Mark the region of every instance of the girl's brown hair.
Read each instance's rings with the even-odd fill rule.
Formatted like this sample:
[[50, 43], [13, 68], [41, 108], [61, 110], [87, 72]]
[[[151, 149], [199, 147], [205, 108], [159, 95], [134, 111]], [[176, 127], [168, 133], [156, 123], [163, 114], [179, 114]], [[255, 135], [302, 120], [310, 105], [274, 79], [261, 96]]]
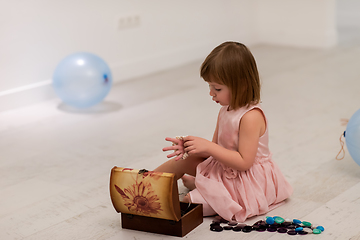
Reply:
[[230, 90], [231, 94], [230, 108], [234, 110], [244, 106], [248, 107], [252, 104], [257, 104], [260, 100], [260, 80], [255, 59], [249, 49], [243, 44], [236, 42], [225, 42], [215, 48], [205, 59], [201, 66], [200, 74], [203, 79], [208, 82], [213, 82], [227, 86]]

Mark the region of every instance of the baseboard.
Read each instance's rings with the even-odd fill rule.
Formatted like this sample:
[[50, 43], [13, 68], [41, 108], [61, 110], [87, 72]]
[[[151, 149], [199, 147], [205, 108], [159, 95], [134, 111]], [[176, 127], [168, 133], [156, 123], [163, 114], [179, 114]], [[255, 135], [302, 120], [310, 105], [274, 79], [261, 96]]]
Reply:
[[48, 100], [53, 99], [57, 97], [53, 89], [51, 84], [51, 80], [45, 80], [47, 81], [42, 81], [32, 84], [12, 89], [6, 91], [0, 92], [0, 112], [11, 110], [22, 107], [42, 102]]
[[333, 31], [326, 34], [321, 34], [314, 32], [308, 32], [307, 34], [293, 33], [277, 33], [283, 37], [279, 38], [276, 34], [270, 34], [262, 36], [258, 36], [258, 39], [267, 39], [264, 43], [269, 44], [295, 47], [302, 48], [309, 48], [324, 49], [334, 47], [337, 45], [337, 41], [338, 37], [336, 30]]

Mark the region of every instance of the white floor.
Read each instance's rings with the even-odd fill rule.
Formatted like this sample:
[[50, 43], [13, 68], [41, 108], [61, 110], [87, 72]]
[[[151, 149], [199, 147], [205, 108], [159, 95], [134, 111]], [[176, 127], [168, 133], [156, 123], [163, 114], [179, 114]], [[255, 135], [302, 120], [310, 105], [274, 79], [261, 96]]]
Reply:
[[[115, 166], [153, 169], [167, 159], [161, 149], [168, 144], [163, 139], [168, 136], [185, 135], [195, 135], [211, 139], [219, 106], [212, 102], [208, 94], [208, 86], [199, 76], [198, 71], [201, 61], [182, 67], [114, 86], [106, 101], [91, 109], [84, 111], [77, 111], [61, 104], [59, 99], [16, 110], [0, 113], [0, 239], [52, 240], [63, 239], [176, 239], [179, 238], [121, 229], [118, 215], [112, 207], [108, 189], [110, 169]], [[270, 144], [274, 158], [296, 191], [286, 204], [268, 214], [304, 220], [323, 225], [326, 230], [321, 235], [301, 236], [307, 239], [360, 239], [360, 167], [351, 158], [348, 151], [342, 161], [334, 160], [340, 148], [339, 137], [346, 128], [340, 123], [340, 118], [350, 118], [354, 112], [360, 108], [360, 42], [343, 38], [339, 47], [325, 50], [269, 46], [255, 46], [251, 48], [257, 60], [263, 84], [262, 101], [270, 123]], [[253, 232], [248, 234], [232, 232], [213, 233], [208, 229], [212, 218], [205, 218], [204, 223], [186, 236], [190, 239], [288, 239], [288, 235], [267, 232], [263, 233]], [[247, 220], [250, 225], [264, 215]], [[182, 185], [179, 190], [185, 191]]]

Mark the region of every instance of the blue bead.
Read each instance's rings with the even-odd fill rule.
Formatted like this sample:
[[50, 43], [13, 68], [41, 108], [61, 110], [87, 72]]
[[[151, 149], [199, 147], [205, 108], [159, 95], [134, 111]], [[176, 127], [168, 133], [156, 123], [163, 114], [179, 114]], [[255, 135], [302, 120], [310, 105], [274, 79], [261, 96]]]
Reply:
[[318, 229], [322, 231], [324, 231], [324, 227], [322, 226], [317, 226], [316, 229]]
[[296, 224], [297, 224], [299, 225], [303, 222], [297, 219], [293, 219], [293, 223]]
[[304, 230], [303, 229], [303, 227], [299, 227], [295, 228], [295, 230], [296, 232]]
[[271, 225], [274, 224], [275, 220], [274, 222], [274, 218], [270, 217], [269, 217], [266, 219], [266, 223]]

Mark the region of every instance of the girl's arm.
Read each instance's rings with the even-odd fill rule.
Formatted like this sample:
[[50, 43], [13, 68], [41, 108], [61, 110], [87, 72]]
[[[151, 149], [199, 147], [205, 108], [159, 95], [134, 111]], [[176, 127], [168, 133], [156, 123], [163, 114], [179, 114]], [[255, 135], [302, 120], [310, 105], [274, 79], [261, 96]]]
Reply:
[[215, 130], [213, 136], [212, 142], [217, 144], [218, 135], [218, 131], [219, 117], [220, 113], [219, 113], [217, 121]]
[[233, 151], [222, 147], [217, 144], [198, 137], [189, 136], [184, 139], [185, 141], [184, 145], [185, 147], [185, 151], [190, 154], [201, 154], [199, 153], [207, 154], [214, 157], [218, 161], [222, 163], [227, 166], [240, 171], [246, 171], [253, 165], [255, 158], [258, 146], [259, 139], [265, 132], [266, 126], [264, 117], [260, 109], [253, 109], [245, 114], [242, 118], [240, 123], [239, 130], [239, 145], [238, 147], [239, 151]]

